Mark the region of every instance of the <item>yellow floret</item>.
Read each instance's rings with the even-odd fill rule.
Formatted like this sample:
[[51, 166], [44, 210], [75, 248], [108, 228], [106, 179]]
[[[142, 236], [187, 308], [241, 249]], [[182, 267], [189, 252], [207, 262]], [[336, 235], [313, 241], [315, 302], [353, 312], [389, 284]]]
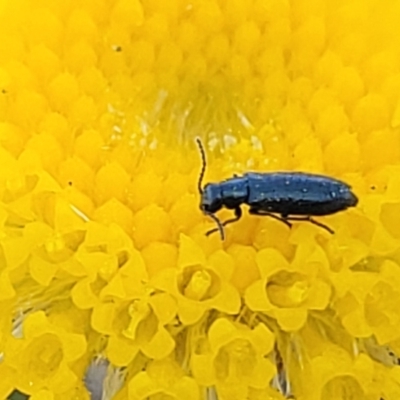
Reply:
[[150, 205], [137, 212], [134, 217], [133, 224], [133, 235], [135, 242], [139, 249], [140, 249], [154, 241], [168, 242], [171, 238], [171, 221], [170, 217], [162, 208], [155, 205]]

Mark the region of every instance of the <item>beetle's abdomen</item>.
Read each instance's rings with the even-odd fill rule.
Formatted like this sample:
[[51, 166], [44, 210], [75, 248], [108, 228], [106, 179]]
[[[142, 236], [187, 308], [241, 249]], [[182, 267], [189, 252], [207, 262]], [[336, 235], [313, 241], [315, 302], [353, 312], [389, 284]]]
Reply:
[[325, 215], [334, 213], [356, 205], [358, 201], [357, 197], [353, 194], [349, 185], [336, 179], [320, 175], [295, 172], [279, 172], [266, 174], [252, 173], [246, 174], [249, 188], [248, 204], [263, 210], [281, 214], [284, 216], [291, 215]]

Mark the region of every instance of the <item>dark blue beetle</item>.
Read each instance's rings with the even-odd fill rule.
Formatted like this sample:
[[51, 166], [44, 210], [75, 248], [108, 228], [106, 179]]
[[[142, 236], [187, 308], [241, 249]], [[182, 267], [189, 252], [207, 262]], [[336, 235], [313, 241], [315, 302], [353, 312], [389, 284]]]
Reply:
[[[203, 146], [199, 138], [196, 139], [202, 158], [202, 167], [198, 184], [198, 188], [201, 195], [200, 209], [217, 223], [218, 228], [208, 231], [207, 235], [219, 231], [222, 239], [224, 239], [224, 226], [240, 219], [242, 215], [241, 205], [246, 204], [250, 207], [249, 212], [254, 215], [269, 216], [279, 220], [291, 227], [290, 221], [308, 221], [325, 229], [329, 232], [334, 233], [329, 227], [313, 219], [312, 216], [319, 216], [332, 214], [354, 206], [358, 203], [358, 199], [351, 190], [349, 185], [339, 180], [325, 176], [300, 172], [251, 173], [247, 173], [242, 176], [235, 176], [219, 183], [209, 183], [202, 187], [202, 183], [206, 166], [206, 158]], [[234, 210], [235, 214], [234, 218], [221, 222], [214, 214], [223, 207]]]

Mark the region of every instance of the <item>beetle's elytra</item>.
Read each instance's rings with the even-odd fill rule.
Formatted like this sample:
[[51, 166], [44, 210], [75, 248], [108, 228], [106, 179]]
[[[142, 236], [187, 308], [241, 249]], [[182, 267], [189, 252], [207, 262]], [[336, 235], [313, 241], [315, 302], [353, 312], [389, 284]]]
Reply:
[[[202, 167], [198, 183], [198, 189], [201, 196], [200, 210], [216, 222], [217, 228], [207, 231], [207, 235], [219, 231], [223, 241], [225, 235], [224, 230], [225, 226], [240, 219], [242, 215], [241, 205], [246, 204], [250, 207], [249, 212], [254, 215], [267, 216], [280, 220], [291, 228], [291, 221], [307, 221], [319, 226], [329, 232], [334, 233], [331, 228], [313, 219], [312, 217], [332, 214], [357, 205], [358, 199], [352, 191], [350, 186], [344, 182], [327, 176], [300, 172], [247, 173], [242, 176], [235, 176], [218, 183], [209, 183], [202, 187], [202, 183], [206, 167], [206, 155], [201, 141], [198, 137], [196, 141], [200, 150], [202, 161]], [[214, 214], [223, 207], [234, 210], [235, 217], [222, 222]]]

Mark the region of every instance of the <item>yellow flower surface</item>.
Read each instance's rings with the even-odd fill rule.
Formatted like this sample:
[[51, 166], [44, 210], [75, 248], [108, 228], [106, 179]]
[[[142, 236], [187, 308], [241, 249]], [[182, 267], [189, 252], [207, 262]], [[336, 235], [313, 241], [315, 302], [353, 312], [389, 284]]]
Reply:
[[[323, 280], [318, 278], [318, 273], [328, 267], [328, 261], [322, 250], [316, 249], [314, 254], [310, 253], [304, 253], [300, 244], [297, 251], [302, 259], [294, 258], [291, 266], [281, 254], [274, 249], [265, 249], [260, 251], [257, 256], [260, 267], [260, 274], [263, 279], [256, 282], [249, 287], [245, 294], [246, 303], [251, 310], [260, 311], [276, 319], [280, 327], [286, 331], [298, 331], [306, 322], [309, 310], [323, 310], [327, 307], [330, 297], [330, 286]], [[322, 256], [322, 260], [317, 260], [318, 256]]]
[[[281, 400], [400, 399], [400, 35], [400, 5], [399, 1], [321, 0], [117, 0], [55, 1], [1, 0], [0, 11], [0, 399], [23, 395], [33, 400], [133, 400], [158, 399]], [[220, 237], [215, 221], [201, 212], [199, 186], [251, 171], [269, 173], [276, 171], [319, 173], [348, 183], [360, 201], [355, 208], [315, 219], [334, 231], [333, 235], [310, 221], [294, 221], [291, 228], [275, 218], [250, 215], [244, 203], [240, 220], [224, 226], [225, 240]], [[216, 214], [224, 222], [235, 216], [225, 208]], [[202, 141], [204, 157], [196, 146], [195, 137]]]
[[209, 330], [209, 350], [205, 349], [192, 356], [192, 368], [194, 376], [198, 382], [207, 386], [216, 385], [220, 397], [224, 398], [239, 399], [248, 397], [250, 388], [263, 389], [269, 385], [275, 371], [271, 361], [264, 357], [272, 351], [274, 338], [272, 333], [262, 324], [250, 331], [247, 326], [237, 326], [225, 319], [218, 319], [211, 326]]

